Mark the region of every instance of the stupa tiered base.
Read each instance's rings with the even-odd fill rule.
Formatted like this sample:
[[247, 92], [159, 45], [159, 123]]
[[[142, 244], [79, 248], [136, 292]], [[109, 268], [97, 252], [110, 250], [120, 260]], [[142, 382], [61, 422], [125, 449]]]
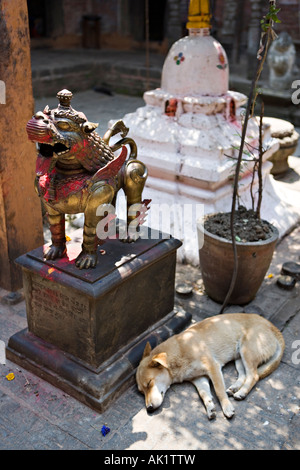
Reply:
[[174, 309], [174, 292], [176, 252], [181, 243], [173, 238], [162, 238], [162, 233], [156, 232], [156, 238], [140, 239], [132, 244], [121, 243], [118, 239], [109, 240], [99, 248], [97, 268], [90, 270], [79, 270], [73, 262], [81, 249], [81, 243], [68, 243], [68, 257], [54, 261], [43, 261], [43, 246], [20, 257], [17, 261], [22, 268], [28, 323], [28, 328], [12, 336], [8, 342], [7, 358], [48, 381], [88, 405], [102, 411], [134, 381], [135, 370], [140, 360], [147, 340], [154, 346], [186, 327], [191, 319], [191, 315], [182, 310]]

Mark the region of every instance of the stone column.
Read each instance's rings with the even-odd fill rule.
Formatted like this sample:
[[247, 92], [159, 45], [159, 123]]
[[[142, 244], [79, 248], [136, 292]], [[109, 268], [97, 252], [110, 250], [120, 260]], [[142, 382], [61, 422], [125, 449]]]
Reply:
[[22, 285], [21, 269], [15, 265], [14, 261], [18, 256], [43, 244], [43, 238], [41, 208], [39, 199], [34, 190], [35, 166], [36, 153], [34, 145], [28, 141], [26, 130], [26, 124], [33, 114], [34, 105], [32, 93], [30, 47], [27, 6], [26, 0], [0, 0], [0, 42], [1, 46], [0, 67], [0, 80], [5, 83], [5, 100], [0, 100], [0, 229], [0, 287], [10, 291], [17, 291]]

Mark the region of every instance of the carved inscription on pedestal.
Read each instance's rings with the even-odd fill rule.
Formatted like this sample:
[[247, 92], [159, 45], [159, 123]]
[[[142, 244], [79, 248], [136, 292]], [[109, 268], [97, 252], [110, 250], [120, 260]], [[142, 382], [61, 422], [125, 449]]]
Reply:
[[89, 304], [88, 299], [78, 294], [74, 291], [56, 283], [40, 277], [33, 275], [31, 279], [31, 290], [30, 313], [28, 320], [29, 330], [36, 335], [65, 351], [87, 360], [90, 355], [87, 349], [89, 344], [90, 332]]
[[60, 289], [54, 289], [54, 287], [46, 287], [42, 281], [42, 280], [37, 281], [32, 278], [32, 309], [40, 313], [42, 311], [49, 316], [59, 320], [63, 316], [64, 318], [73, 319], [80, 322], [85, 320], [88, 309], [88, 304], [83, 297], [77, 297], [68, 295]]

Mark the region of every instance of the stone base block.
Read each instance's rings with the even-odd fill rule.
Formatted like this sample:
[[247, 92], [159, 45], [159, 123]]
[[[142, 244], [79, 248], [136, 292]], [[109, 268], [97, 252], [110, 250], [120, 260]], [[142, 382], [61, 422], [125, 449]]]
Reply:
[[108, 241], [99, 248], [97, 268], [90, 270], [79, 270], [75, 265], [75, 260], [81, 249], [81, 242], [69, 243], [67, 257], [53, 261], [44, 261], [43, 246], [18, 258], [17, 262], [22, 268], [28, 325], [28, 329], [20, 332], [10, 338], [7, 349], [7, 357], [97, 409], [102, 410], [131, 382], [147, 340], [155, 345], [187, 326], [192, 317], [188, 313], [174, 310], [174, 295], [176, 252], [182, 242], [145, 227], [141, 233], [142, 238], [132, 244], [122, 243], [117, 239]]

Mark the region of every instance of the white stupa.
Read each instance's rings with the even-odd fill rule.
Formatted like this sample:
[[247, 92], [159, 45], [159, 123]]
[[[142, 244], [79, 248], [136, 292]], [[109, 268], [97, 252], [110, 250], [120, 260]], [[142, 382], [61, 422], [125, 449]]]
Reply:
[[[220, 211], [231, 211], [232, 186], [231, 179], [234, 172], [235, 160], [228, 157], [237, 157], [242, 125], [243, 106], [247, 101], [247, 97], [240, 93], [228, 90], [229, 84], [229, 68], [226, 54], [221, 44], [210, 35], [210, 23], [209, 0], [190, 0], [188, 24], [189, 35], [177, 41], [171, 48], [164, 63], [160, 88], [145, 92], [144, 96], [145, 106], [138, 109], [133, 113], [125, 115], [123, 119], [138, 147], [138, 158], [147, 165], [149, 173], [144, 195], [152, 201], [148, 217], [148, 226], [165, 230], [183, 241], [183, 247], [178, 251], [179, 259], [198, 265], [198, 249], [196, 221], [202, 214]], [[266, 160], [278, 149], [278, 142], [270, 137], [267, 127], [264, 133], [264, 145], [265, 149], [263, 171], [265, 179], [265, 188], [262, 215], [277, 226], [282, 235], [287, 229], [286, 221], [282, 219], [281, 210], [277, 205], [282, 203], [274, 191], [274, 181], [269, 174], [272, 165]], [[249, 188], [251, 180], [250, 163], [244, 172], [240, 185], [241, 202], [249, 207], [250, 199]], [[247, 134], [248, 150], [258, 149], [258, 122], [255, 118], [249, 121]], [[165, 214], [170, 207], [170, 215]], [[294, 208], [292, 214], [294, 220]]]

